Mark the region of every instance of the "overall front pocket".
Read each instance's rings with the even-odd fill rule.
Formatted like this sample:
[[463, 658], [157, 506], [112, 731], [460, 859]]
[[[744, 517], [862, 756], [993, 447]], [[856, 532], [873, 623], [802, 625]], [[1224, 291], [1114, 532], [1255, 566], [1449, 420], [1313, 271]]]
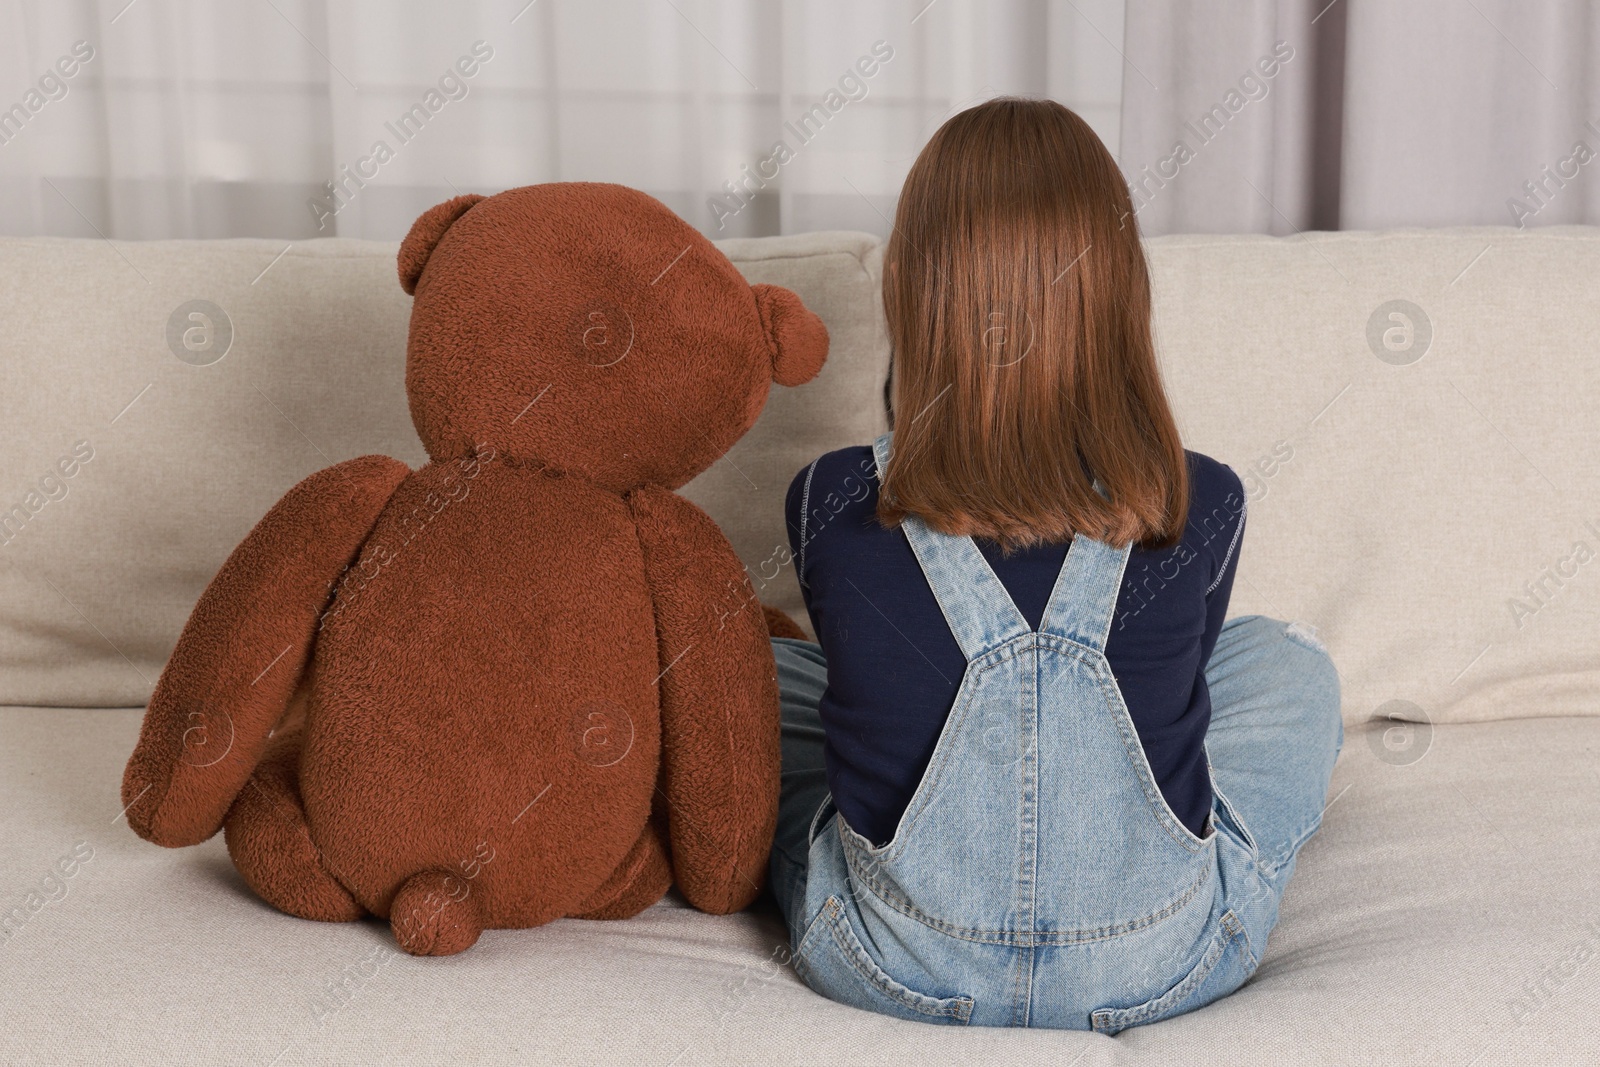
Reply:
[[1105, 1008], [1094, 1011], [1091, 1016], [1092, 1028], [1097, 1032], [1113, 1035], [1129, 1027], [1153, 1022], [1200, 1008], [1234, 991], [1254, 973], [1257, 961], [1248, 936], [1242, 924], [1230, 909], [1221, 916], [1218, 927], [1199, 963], [1166, 992], [1144, 1003], [1124, 1008]]
[[969, 996], [938, 998], [919, 993], [889, 976], [868, 953], [853, 930], [839, 897], [830, 896], [804, 935], [795, 954], [795, 968], [806, 984], [829, 999], [889, 1016], [927, 1022], [962, 1025], [969, 1023], [974, 1003]]

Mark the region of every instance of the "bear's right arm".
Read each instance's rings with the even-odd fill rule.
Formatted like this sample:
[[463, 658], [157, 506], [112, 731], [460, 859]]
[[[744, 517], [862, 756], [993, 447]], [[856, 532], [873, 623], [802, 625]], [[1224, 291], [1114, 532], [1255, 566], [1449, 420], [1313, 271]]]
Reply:
[[403, 462], [373, 454], [353, 459], [314, 473], [290, 489], [237, 546], [197, 602], [151, 696], [138, 741], [125, 770], [121, 793], [129, 824], [142, 838], [170, 847], [200, 843], [213, 835], [262, 755], [273, 730], [285, 713], [307, 662], [320, 617], [342, 572], [355, 560], [387, 500], [410, 471]]
[[675, 880], [690, 903], [700, 910], [720, 914], [739, 910], [755, 900], [763, 883], [777, 815], [779, 776], [779, 705], [775, 666], [763, 613], [740, 562], [717, 525], [691, 502], [665, 489], [648, 486], [631, 492], [628, 498], [643, 549], [656, 617], [662, 733], [661, 792]]

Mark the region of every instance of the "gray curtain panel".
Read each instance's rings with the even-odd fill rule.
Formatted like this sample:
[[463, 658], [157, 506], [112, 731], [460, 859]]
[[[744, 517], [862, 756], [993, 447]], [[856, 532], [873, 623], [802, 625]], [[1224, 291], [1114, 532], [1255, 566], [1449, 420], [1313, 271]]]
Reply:
[[1262, 232], [1483, 224], [1527, 226], [1600, 221], [1600, 73], [1594, 61], [1600, 44], [1600, 4], [1585, 0], [1407, 0], [1402, 4], [1369, 0], [1128, 0], [1120, 156], [1145, 232]]

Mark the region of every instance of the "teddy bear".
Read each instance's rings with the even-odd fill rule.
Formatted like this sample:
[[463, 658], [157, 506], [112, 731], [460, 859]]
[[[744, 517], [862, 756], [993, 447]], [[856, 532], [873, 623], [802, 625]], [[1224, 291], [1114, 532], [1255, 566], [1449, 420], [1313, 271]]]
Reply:
[[449, 200], [419, 216], [398, 251], [399, 283], [413, 298], [406, 358], [408, 408], [430, 461], [416, 471], [388, 456], [366, 455], [314, 473], [290, 489], [242, 541], [200, 597], [155, 688], [121, 785], [128, 823], [143, 838], [170, 847], [199, 844], [223, 826], [228, 853], [249, 887], [281, 912], [326, 922], [385, 917], [401, 947], [416, 955], [450, 955], [472, 946], [484, 928], [530, 928], [561, 917], [628, 918], [660, 899], [674, 882], [692, 906], [716, 914], [742, 909], [759, 893], [776, 818], [779, 771], [778, 691], [768, 634], [801, 632], [772, 609], [726, 610], [729, 588], [750, 592], [744, 569], [714, 521], [675, 491], [722, 456], [755, 423], [773, 382], [794, 387], [818, 374], [828, 351], [827, 329], [790, 289], [747, 282], [711, 242], [657, 200], [621, 185], [559, 182]]

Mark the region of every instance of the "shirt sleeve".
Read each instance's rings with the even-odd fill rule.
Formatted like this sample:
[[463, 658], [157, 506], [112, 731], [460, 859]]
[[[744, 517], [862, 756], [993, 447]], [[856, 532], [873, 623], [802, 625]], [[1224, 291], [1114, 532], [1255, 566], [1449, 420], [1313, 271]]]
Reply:
[[786, 495], [785, 506], [786, 525], [792, 558], [798, 583], [808, 609], [810, 608], [810, 594], [806, 564], [806, 551], [808, 536], [806, 525], [806, 498], [820, 458], [800, 470], [792, 479]]
[[1208, 663], [1226, 617], [1237, 568], [1247, 516], [1247, 502], [1242, 483], [1231, 468], [1227, 468], [1232, 483], [1226, 501], [1230, 511], [1237, 512], [1230, 536], [1220, 552], [1220, 564], [1206, 593], [1207, 619], [1202, 645], [1202, 663]]

